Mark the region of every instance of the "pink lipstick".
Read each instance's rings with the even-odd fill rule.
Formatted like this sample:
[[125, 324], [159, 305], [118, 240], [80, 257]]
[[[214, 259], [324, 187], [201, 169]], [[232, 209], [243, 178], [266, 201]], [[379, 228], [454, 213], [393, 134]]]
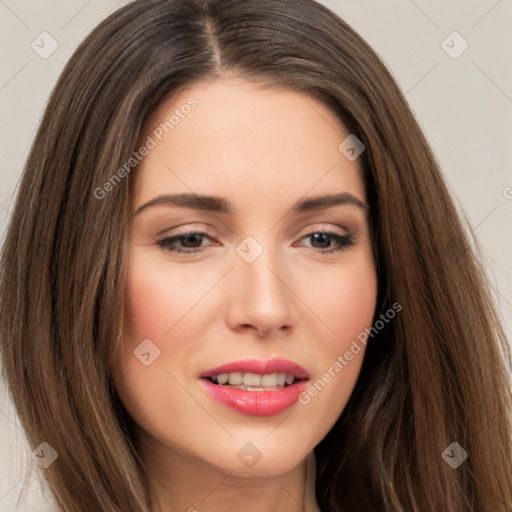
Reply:
[[248, 415], [259, 416], [271, 416], [279, 414], [296, 403], [301, 392], [305, 389], [308, 379], [308, 373], [302, 366], [287, 360], [279, 358], [262, 361], [253, 359], [233, 362], [204, 371], [199, 376], [204, 389], [216, 400], [235, 411]]

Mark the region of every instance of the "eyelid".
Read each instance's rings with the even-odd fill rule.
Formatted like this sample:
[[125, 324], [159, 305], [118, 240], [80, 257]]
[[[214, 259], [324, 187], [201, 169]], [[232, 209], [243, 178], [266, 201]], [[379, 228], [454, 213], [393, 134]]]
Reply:
[[[184, 223], [183, 226], [185, 226], [182, 231], [175, 232], [174, 230], [179, 228], [180, 226], [176, 226], [170, 230], [168, 229], [157, 234], [158, 239], [161, 240], [168, 238], [175, 237], [184, 236], [191, 233], [199, 233], [209, 235], [207, 236], [215, 240], [215, 235], [208, 225], [197, 223], [198, 227], [196, 228], [194, 223]], [[300, 239], [313, 233], [321, 232], [330, 233], [334, 233], [340, 236], [344, 236], [350, 234], [350, 230], [337, 225], [330, 224], [327, 228], [325, 223], [316, 223], [305, 228], [301, 236], [300, 232], [293, 236]]]
[[[194, 223], [185, 223], [181, 225], [173, 228], [164, 230], [160, 232], [156, 235], [158, 239], [163, 239], [172, 237], [177, 236], [183, 236], [193, 232], [194, 233], [202, 233], [206, 234], [211, 237], [214, 238], [213, 230], [206, 224]], [[182, 231], [174, 231], [180, 229], [178, 228], [183, 227]]]
[[316, 223], [305, 228], [304, 234], [301, 236], [306, 236], [313, 233], [320, 232], [330, 233], [334, 233], [340, 236], [344, 236], [350, 234], [350, 230], [337, 225], [330, 224], [326, 225], [326, 223]]

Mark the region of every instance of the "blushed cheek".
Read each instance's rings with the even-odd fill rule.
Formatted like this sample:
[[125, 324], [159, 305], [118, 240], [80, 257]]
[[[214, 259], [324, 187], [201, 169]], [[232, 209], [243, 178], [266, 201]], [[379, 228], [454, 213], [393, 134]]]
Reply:
[[[179, 318], [183, 305], [186, 300], [185, 292], [177, 279], [168, 279], [158, 271], [152, 272], [150, 268], [138, 264], [129, 269], [126, 289], [124, 326], [125, 340], [132, 343], [146, 338], [154, 339], [156, 343], [161, 340]], [[167, 281], [173, 285], [166, 285]]]
[[309, 389], [312, 406], [324, 416], [326, 424], [331, 425], [337, 420], [347, 403], [358, 379], [367, 346], [358, 340], [359, 335], [372, 325], [376, 302], [377, 288], [377, 280], [373, 264], [370, 259], [366, 265], [355, 266], [343, 273], [336, 281], [336, 286], [332, 286], [327, 289], [318, 304], [319, 311], [328, 312], [326, 324], [335, 333], [323, 338], [322, 351], [322, 364]]
[[[130, 372], [130, 380], [138, 379], [142, 373], [145, 377], [141, 388], [152, 387], [154, 372], [145, 373], [145, 368], [137, 358], [136, 354], [146, 354], [153, 351], [158, 356], [150, 365], [156, 371], [160, 366], [174, 372], [176, 361], [188, 360], [202, 341], [197, 329], [206, 313], [199, 307], [194, 307], [207, 290], [204, 280], [198, 278], [199, 272], [177, 270], [165, 265], [149, 262], [142, 258], [134, 258], [128, 270], [126, 283], [122, 347], [116, 359], [116, 375], [124, 375]], [[199, 286], [193, 281], [199, 281]]]
[[342, 277], [323, 299], [319, 310], [329, 312], [327, 325], [336, 333], [331, 338], [330, 348], [335, 350], [339, 353], [349, 349], [351, 344], [364, 329], [371, 326], [375, 310], [377, 290], [377, 281], [373, 265], [367, 265], [356, 268]]
[[[135, 380], [147, 369], [137, 357], [136, 353], [144, 354], [150, 352], [152, 358], [158, 356], [149, 368], [159, 366], [161, 356], [165, 355], [163, 348], [163, 342], [164, 336], [172, 324], [173, 318], [170, 312], [175, 311], [175, 304], [178, 300], [170, 288], [162, 287], [162, 281], [157, 279], [149, 271], [141, 272], [140, 267], [130, 266], [128, 270], [124, 301], [123, 330], [121, 345], [114, 359], [113, 370], [114, 378], [118, 380], [123, 376], [130, 373], [130, 379], [123, 379], [124, 386], [128, 385], [126, 380]], [[154, 371], [144, 377], [152, 379]], [[150, 340], [154, 345], [148, 344], [146, 340]], [[141, 345], [144, 341], [145, 345]]]
[[135, 252], [128, 270], [126, 284], [124, 330], [127, 339], [143, 339], [148, 338], [158, 340], [164, 345], [168, 345], [170, 340], [169, 332], [173, 329], [173, 333], [181, 330], [188, 331], [191, 321], [201, 308], [195, 308], [211, 287], [210, 282], [215, 282], [216, 276], [212, 274], [211, 268], [206, 265], [179, 265], [167, 262], [156, 256], [146, 257]]
[[[115, 359], [113, 367], [114, 378], [117, 382], [116, 388], [126, 408], [139, 424], [146, 415], [145, 421], [150, 422], [155, 411], [161, 407], [161, 394], [157, 390], [172, 388], [172, 380], [164, 370], [169, 351], [165, 344], [165, 335], [179, 316], [179, 304], [181, 300], [176, 288], [165, 286], [165, 281], [158, 271], [151, 272], [151, 267], [136, 261], [128, 268], [125, 293], [122, 348]], [[148, 339], [159, 349], [157, 353], [151, 344], [146, 344]], [[150, 353], [144, 361], [143, 354]], [[139, 346], [144, 346], [144, 350], [137, 350]], [[135, 355], [134, 350], [139, 355], [140, 359]], [[150, 363], [147, 367], [143, 362]], [[146, 345], [141, 345], [143, 341]]]

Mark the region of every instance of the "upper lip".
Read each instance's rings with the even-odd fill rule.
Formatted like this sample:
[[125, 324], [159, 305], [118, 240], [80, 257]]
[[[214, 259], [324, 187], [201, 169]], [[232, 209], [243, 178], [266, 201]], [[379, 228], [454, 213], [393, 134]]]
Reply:
[[233, 373], [237, 372], [263, 375], [281, 372], [293, 375], [298, 379], [308, 379], [308, 372], [301, 366], [288, 360], [280, 358], [274, 358], [268, 360], [248, 359], [232, 362], [206, 370], [200, 374], [200, 378], [214, 377], [220, 374], [227, 373]]

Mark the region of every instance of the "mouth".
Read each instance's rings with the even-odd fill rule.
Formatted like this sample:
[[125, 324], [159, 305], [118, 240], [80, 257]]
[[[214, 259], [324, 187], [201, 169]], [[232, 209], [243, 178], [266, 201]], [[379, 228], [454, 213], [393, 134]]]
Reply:
[[244, 360], [231, 363], [207, 370], [200, 375], [200, 379], [209, 395], [222, 404], [233, 410], [249, 415], [258, 416], [270, 416], [278, 414], [296, 403], [299, 395], [306, 386], [308, 379], [308, 372], [299, 365], [283, 359], [276, 358], [267, 361], [255, 360]]

